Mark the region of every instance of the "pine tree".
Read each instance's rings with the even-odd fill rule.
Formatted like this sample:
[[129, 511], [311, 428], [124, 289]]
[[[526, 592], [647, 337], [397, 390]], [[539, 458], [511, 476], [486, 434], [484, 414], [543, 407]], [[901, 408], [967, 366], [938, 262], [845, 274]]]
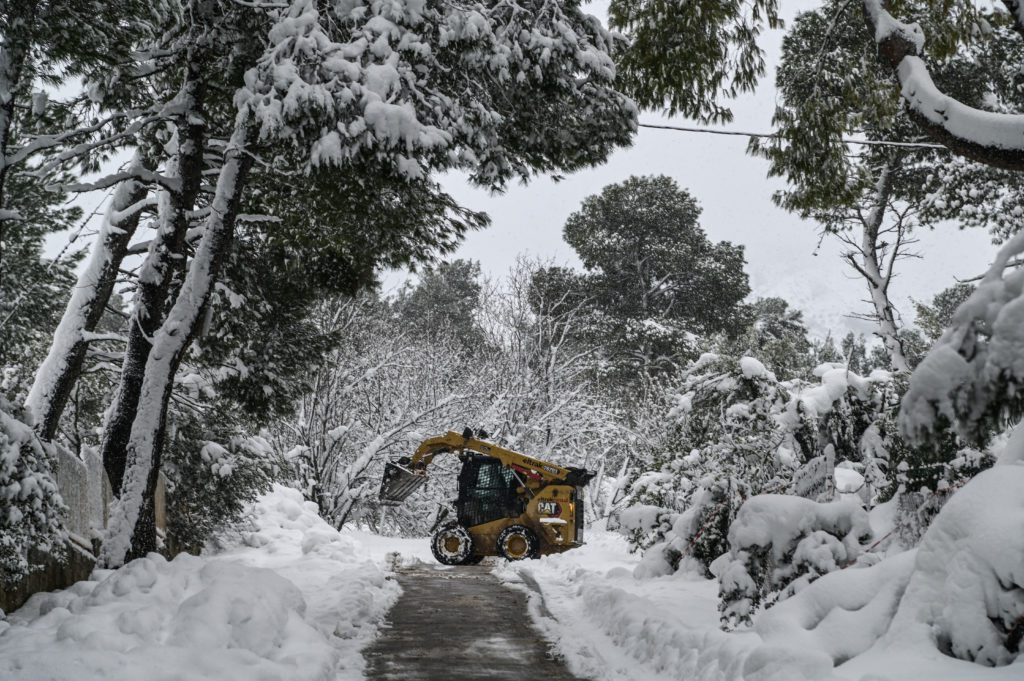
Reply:
[[[913, 146], [920, 134], [890, 85], [888, 72], [879, 62], [860, 13], [841, 2], [829, 2], [820, 9], [799, 15], [783, 42], [783, 54], [776, 80], [781, 98], [773, 119], [779, 138], [752, 140], [750, 150], [770, 160], [769, 175], [785, 176], [790, 186], [773, 197], [778, 205], [818, 222], [825, 233], [834, 235], [844, 246], [843, 259], [865, 282], [872, 310], [866, 317], [876, 324], [893, 369], [906, 372], [912, 368], [899, 315], [889, 292], [900, 260], [913, 256], [914, 232], [940, 221], [963, 216], [968, 224], [983, 224], [993, 228], [1024, 201], [1024, 181], [1017, 175], [978, 164], [952, 164], [947, 150]], [[989, 76], [976, 52], [1006, 46], [1013, 37], [1000, 30], [972, 54], [947, 56], [934, 76], [946, 90], [973, 106], [1003, 106], [1018, 98], [1016, 88]], [[855, 153], [841, 140], [859, 135], [910, 146], [861, 146]], [[999, 186], [999, 191], [977, 191], [985, 186]]]
[[734, 335], [743, 327], [744, 311], [740, 303], [749, 291], [742, 248], [726, 242], [711, 243], [697, 221], [700, 210], [695, 200], [669, 177], [636, 177], [604, 188], [601, 194], [586, 198], [580, 210], [569, 217], [563, 233], [582, 261], [586, 272], [578, 276], [554, 270], [546, 272], [538, 282], [551, 296], [558, 295], [567, 301], [581, 301], [589, 316], [581, 340], [600, 347], [605, 373], [613, 383], [636, 387], [640, 377], [672, 373], [695, 355], [694, 338], [719, 332]]

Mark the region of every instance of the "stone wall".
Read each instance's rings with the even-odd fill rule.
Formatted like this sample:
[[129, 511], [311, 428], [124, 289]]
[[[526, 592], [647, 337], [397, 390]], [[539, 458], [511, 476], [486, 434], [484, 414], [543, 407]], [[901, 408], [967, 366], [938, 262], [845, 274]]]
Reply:
[[12, 585], [4, 587], [0, 594], [0, 611], [11, 612], [24, 604], [33, 593], [42, 592], [65, 588], [78, 581], [88, 579], [95, 565], [95, 559], [91, 550], [84, 547], [74, 540], [68, 540], [65, 561], [59, 562], [48, 555], [38, 553], [31, 555], [35, 564], [43, 564], [43, 568], [34, 572], [24, 579]]

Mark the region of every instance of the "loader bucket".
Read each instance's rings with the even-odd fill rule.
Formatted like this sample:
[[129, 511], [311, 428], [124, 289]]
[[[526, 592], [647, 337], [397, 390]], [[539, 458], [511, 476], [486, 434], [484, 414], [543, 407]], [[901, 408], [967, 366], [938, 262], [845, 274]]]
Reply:
[[407, 498], [427, 480], [426, 472], [415, 472], [395, 462], [387, 462], [379, 495], [380, 502], [386, 505], [399, 505]]

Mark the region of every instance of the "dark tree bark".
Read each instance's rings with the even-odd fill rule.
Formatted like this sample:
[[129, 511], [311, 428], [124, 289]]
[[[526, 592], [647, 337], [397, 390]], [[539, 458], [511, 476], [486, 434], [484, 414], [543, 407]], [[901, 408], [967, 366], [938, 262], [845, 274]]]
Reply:
[[[208, 261], [189, 271], [189, 276], [167, 319], [175, 327], [170, 330], [161, 329], [159, 345], [145, 367], [142, 399], [147, 400], [147, 389], [159, 388], [160, 402], [157, 419], [146, 409], [139, 410], [131, 430], [128, 451], [129, 464], [135, 466], [139, 459], [149, 458], [149, 467], [145, 474], [146, 480], [137, 517], [132, 527], [131, 542], [123, 560], [127, 561], [143, 556], [156, 549], [156, 536], [154, 500], [166, 430], [166, 416], [173, 386], [173, 379], [192, 341], [201, 328], [214, 286], [230, 250], [241, 198], [253, 159], [245, 150], [253, 131], [243, 128], [233, 138], [237, 145], [226, 152], [221, 180], [204, 233], [204, 242], [197, 251], [197, 257]], [[225, 182], [224, 176], [231, 174], [231, 178]]]
[[136, 415], [146, 364], [151, 348], [151, 338], [163, 322], [173, 292], [179, 285], [184, 266], [189, 216], [195, 206], [202, 180], [205, 127], [202, 104], [206, 89], [202, 59], [192, 58], [189, 63], [185, 84], [180, 95], [187, 102], [178, 122], [179, 140], [176, 158], [176, 175], [181, 183], [177, 191], [169, 191], [167, 205], [161, 207], [160, 226], [140, 273], [134, 309], [130, 322], [119, 387], [104, 433], [101, 450], [102, 458], [114, 495], [119, 496], [127, 462], [127, 450], [132, 424]]

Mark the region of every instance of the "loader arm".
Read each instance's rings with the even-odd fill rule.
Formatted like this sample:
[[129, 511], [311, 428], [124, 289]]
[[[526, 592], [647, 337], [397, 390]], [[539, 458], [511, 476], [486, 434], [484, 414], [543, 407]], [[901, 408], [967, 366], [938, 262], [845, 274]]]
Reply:
[[451, 453], [462, 455], [469, 452], [494, 459], [525, 478], [521, 480], [524, 490], [534, 490], [550, 484], [585, 485], [594, 475], [584, 469], [564, 467], [550, 462], [543, 461], [474, 437], [450, 431], [445, 434], [423, 440], [410, 458], [402, 458], [386, 464], [379, 497], [380, 502], [385, 505], [396, 505], [401, 503], [428, 480], [427, 469], [437, 455]]
[[416, 471], [425, 471], [437, 455], [447, 453], [459, 453], [470, 451], [497, 459], [504, 465], [530, 477], [548, 482], [566, 482], [572, 473], [571, 469], [537, 459], [476, 438], [468, 438], [451, 430], [444, 435], [427, 439], [421, 443], [411, 458], [409, 469]]

